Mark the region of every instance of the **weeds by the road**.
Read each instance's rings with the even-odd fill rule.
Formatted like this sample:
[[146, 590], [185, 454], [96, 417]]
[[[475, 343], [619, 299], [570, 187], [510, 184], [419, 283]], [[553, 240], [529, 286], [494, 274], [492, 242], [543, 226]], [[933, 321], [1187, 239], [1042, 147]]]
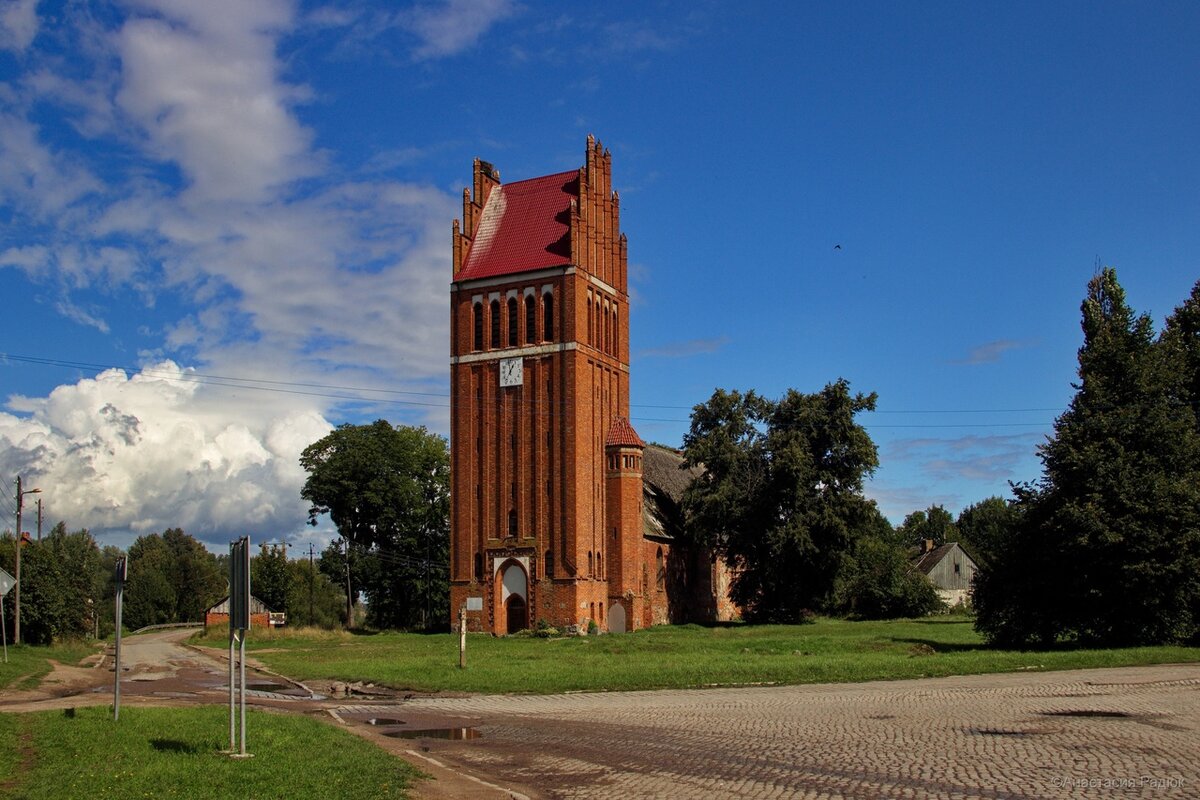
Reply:
[[90, 641], [78, 641], [72, 640], [50, 646], [8, 645], [8, 663], [0, 662], [0, 689], [22, 690], [35, 688], [52, 667], [50, 660], [69, 665], [76, 665], [86, 657], [96, 652], [101, 643]]
[[[295, 678], [371, 682], [400, 689], [531, 693], [858, 681], [995, 672], [1120, 666], [1200, 660], [1200, 648], [1158, 647], [1106, 650], [1063, 649], [1027, 652], [989, 649], [982, 641], [969, 618], [962, 616], [880, 622], [853, 622], [825, 619], [799, 626], [664, 626], [624, 634], [554, 639], [469, 635], [466, 670], [458, 670], [458, 635], [292, 631], [250, 632], [247, 643], [254, 655], [272, 669]], [[227, 634], [221, 629], [200, 637], [197, 642], [220, 648]]]
[[[247, 716], [247, 748], [255, 757], [237, 761], [217, 752], [228, 745], [228, 708], [218, 706], [183, 708], [122, 708], [120, 720], [115, 723], [108, 708], [92, 707], [14, 716], [0, 714], [0, 770], [0, 796], [40, 799], [85, 797], [94, 800], [136, 797], [178, 798], [347, 798], [351, 800], [406, 797], [405, 789], [417, 773], [412, 767], [356, 736], [307, 718], [252, 711]], [[32, 768], [11, 772], [20, 759], [14, 733], [22, 720], [31, 728]]]

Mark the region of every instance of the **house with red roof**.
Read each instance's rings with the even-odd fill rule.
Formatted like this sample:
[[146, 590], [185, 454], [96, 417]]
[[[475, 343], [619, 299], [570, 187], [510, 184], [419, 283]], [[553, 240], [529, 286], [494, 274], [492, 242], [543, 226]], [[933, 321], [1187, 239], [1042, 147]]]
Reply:
[[468, 628], [506, 635], [544, 621], [554, 626], [620, 632], [667, 622], [728, 619], [736, 612], [727, 599], [728, 575], [708, 554], [694, 552], [681, 541], [679, 502], [689, 477], [677, 452], [644, 443], [629, 421], [629, 304], [626, 236], [619, 229], [619, 196], [611, 187], [611, 154], [589, 135], [581, 168], [505, 184], [492, 164], [475, 159], [472, 186], [464, 190], [462, 220], [454, 220], [451, 291], [451, 614], [468, 605]]

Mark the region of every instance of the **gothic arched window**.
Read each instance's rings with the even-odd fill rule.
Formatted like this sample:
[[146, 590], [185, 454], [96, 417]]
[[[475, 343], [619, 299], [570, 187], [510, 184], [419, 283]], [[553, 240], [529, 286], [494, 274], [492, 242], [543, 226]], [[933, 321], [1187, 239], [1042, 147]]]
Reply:
[[483, 308], [482, 304], [477, 302], [473, 306], [473, 349], [479, 351], [483, 349]]
[[524, 299], [525, 309], [525, 343], [532, 344], [536, 342], [536, 308], [533, 294], [527, 294]]
[[496, 349], [500, 347], [500, 302], [494, 299], [490, 304], [490, 312], [491, 316], [490, 325], [490, 347]]
[[659, 592], [665, 590], [665, 564], [663, 550], [659, 547], [656, 554], [656, 587]]
[[554, 315], [553, 308], [554, 303], [552, 293], [547, 292], [542, 295], [543, 307], [543, 324], [542, 337], [543, 341], [550, 341], [554, 339], [553, 330]]

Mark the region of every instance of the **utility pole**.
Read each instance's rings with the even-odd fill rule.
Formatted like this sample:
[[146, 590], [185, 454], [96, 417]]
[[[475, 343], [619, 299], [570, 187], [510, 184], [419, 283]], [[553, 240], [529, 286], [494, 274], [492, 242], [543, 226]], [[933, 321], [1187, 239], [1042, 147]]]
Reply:
[[16, 497], [16, 534], [17, 542], [15, 562], [16, 570], [14, 592], [14, 644], [20, 644], [20, 614], [21, 608], [20, 604], [21, 584], [21, 556], [23, 544], [22, 537], [22, 520], [23, 498], [26, 494], [33, 494], [42, 492], [39, 488], [28, 490], [22, 490], [22, 478], [18, 475], [16, 481], [17, 486]]
[[43, 509], [43, 500], [40, 498], [37, 499], [37, 541], [40, 542], [42, 537]]
[[346, 630], [352, 629], [353, 615], [353, 602], [351, 594], [350, 571], [350, 550], [348, 538], [345, 538], [345, 545], [346, 588], [347, 603]]
[[314, 611], [314, 580], [315, 576], [314, 553], [314, 545], [310, 542], [309, 548], [310, 562], [309, 587], [309, 612], [310, 610], [309, 624], [315, 624]]

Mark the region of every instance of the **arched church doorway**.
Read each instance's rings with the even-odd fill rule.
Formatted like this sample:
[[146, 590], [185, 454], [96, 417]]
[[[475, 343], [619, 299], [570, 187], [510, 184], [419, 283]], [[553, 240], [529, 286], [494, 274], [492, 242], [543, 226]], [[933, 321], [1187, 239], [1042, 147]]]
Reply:
[[529, 627], [528, 604], [528, 581], [526, 571], [520, 563], [510, 561], [502, 569], [502, 604], [504, 609], [505, 633], [512, 634]]
[[506, 602], [506, 631], [509, 635], [515, 633], [528, 627], [528, 619], [527, 606], [525, 600], [520, 596], [515, 594], [510, 596]]
[[611, 633], [622, 633], [626, 632], [626, 616], [624, 607], [618, 603], [613, 603], [610, 607], [608, 613], [607, 625], [608, 629]]

